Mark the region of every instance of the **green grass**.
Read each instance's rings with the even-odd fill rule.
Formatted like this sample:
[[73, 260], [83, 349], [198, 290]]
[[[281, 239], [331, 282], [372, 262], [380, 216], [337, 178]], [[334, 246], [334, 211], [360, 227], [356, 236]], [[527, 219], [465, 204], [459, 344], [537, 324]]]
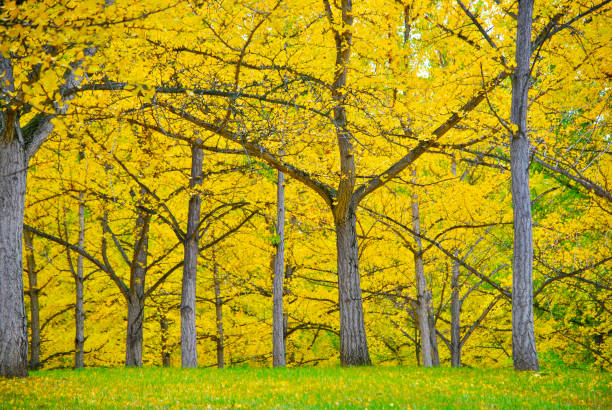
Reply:
[[447, 368], [429, 369], [406, 367], [371, 367], [367, 368], [306, 368], [272, 369], [235, 368], [222, 370], [212, 369], [149, 368], [135, 369], [113, 368], [94, 368], [75, 371], [71, 370], [35, 371], [26, 379], [0, 379], [0, 408], [14, 408], [47, 407], [53, 408], [132, 407], [169, 408], [235, 407], [322, 408], [453, 408], [457, 407], [482, 408], [564, 408], [569, 407], [612, 408], [612, 376], [608, 373], [568, 370], [537, 373], [519, 373], [506, 369], [457, 369]]

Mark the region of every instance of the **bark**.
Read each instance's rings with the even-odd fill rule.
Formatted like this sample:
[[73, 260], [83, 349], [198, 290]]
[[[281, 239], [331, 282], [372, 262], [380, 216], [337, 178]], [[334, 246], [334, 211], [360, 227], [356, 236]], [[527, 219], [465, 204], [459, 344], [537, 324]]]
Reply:
[[432, 349], [430, 333], [429, 307], [430, 305], [431, 295], [427, 288], [427, 284], [424, 269], [421, 240], [419, 236], [421, 232], [420, 228], [418, 198], [413, 192], [411, 203], [413, 229], [416, 234], [414, 237], [416, 246], [414, 255], [415, 271], [415, 280], [417, 291], [416, 315], [420, 333], [421, 344], [422, 362], [424, 367], [430, 367], [433, 365], [432, 356]]
[[513, 212], [514, 216], [513, 281], [512, 304], [512, 332], [514, 369], [519, 370], [538, 370], [539, 366], [535, 342], [533, 316], [533, 243], [529, 178], [529, 159], [530, 143], [527, 131], [528, 92], [530, 85], [531, 32], [533, 5], [533, 0], [520, 0], [517, 21], [516, 54], [515, 55], [516, 67], [513, 78], [512, 93], [511, 120], [518, 128], [511, 138], [510, 147]]
[[136, 235], [133, 258], [132, 260], [129, 291], [127, 300], [128, 308], [128, 315], [126, 341], [126, 361], [125, 363], [127, 367], [138, 367], [142, 366], [143, 335], [143, 325], [145, 298], [145, 283], [147, 267], [148, 245], [148, 237], [150, 217], [145, 211], [139, 208], [139, 214], [136, 221]]
[[[182, 284], [181, 307], [181, 359], [182, 367], [188, 368], [197, 367], [197, 351], [196, 318], [195, 314], [198, 242], [199, 237], [198, 228], [200, 217], [201, 199], [196, 187], [202, 183], [203, 151], [196, 145], [192, 145], [192, 164], [190, 186], [194, 191], [190, 197], [188, 214], [187, 233], [184, 243], [184, 261]], [[197, 141], [200, 145], [202, 141]]]
[[283, 288], [285, 257], [285, 229], [285, 207], [284, 184], [284, 174], [278, 171], [277, 190], [277, 216], [276, 233], [278, 242], [276, 245], [276, 252], [274, 260], [273, 285], [273, 367], [282, 367], [286, 366], [286, 356], [284, 332], [284, 321], [283, 298], [284, 292]]
[[160, 327], [161, 349], [161, 353], [162, 363], [163, 367], [168, 367], [171, 365], [170, 360], [170, 355], [168, 343], [169, 327], [168, 321], [165, 312], [160, 309], [160, 314], [159, 319]]
[[[356, 178], [356, 173], [352, 137], [348, 129], [347, 114], [344, 102], [344, 88], [347, 82], [348, 65], [351, 53], [353, 16], [351, 0], [342, 0], [342, 21], [341, 30], [333, 28], [336, 51], [336, 60], [332, 96], [336, 105], [333, 110], [337, 141], [340, 157], [340, 180], [335, 201], [331, 205], [335, 223], [337, 246], [338, 279], [340, 322], [340, 358], [342, 366], [371, 365], [366, 337], [359, 270], [355, 211], [359, 200], [353, 194]], [[333, 26], [333, 16], [329, 2], [325, 0], [325, 6], [328, 19]]]
[[[30, 158], [34, 155], [53, 130], [52, 117], [41, 113], [37, 115], [21, 130], [16, 110], [8, 108], [4, 96], [0, 98], [0, 377], [20, 377], [27, 376], [27, 325], [25, 310], [23, 287], [23, 251], [22, 241], [27, 169]], [[11, 60], [0, 54], [0, 97], [14, 91], [13, 69]], [[72, 71], [67, 77], [63, 89], [75, 88], [82, 82], [82, 78], [77, 78]], [[65, 114], [68, 108], [67, 99], [62, 94], [62, 101], [56, 105], [55, 114]]]
[[126, 352], [125, 367], [138, 367], [142, 366], [142, 355], [143, 333], [142, 327], [144, 311], [144, 300], [140, 300], [135, 294], [128, 302], [128, 315], [126, 339]]
[[[75, 348], [74, 369], [84, 368], [84, 322], [85, 318], [83, 289], [84, 283], [84, 271], [83, 264], [84, 258], [80, 252], [77, 257], [77, 268], [75, 276], [74, 274], [76, 296], [75, 305]], [[85, 215], [84, 192], [79, 193], [79, 233], [78, 246], [80, 250], [84, 250], [85, 232]]]
[[23, 232], [26, 248], [27, 269], [29, 285], [28, 294], [30, 298], [30, 349], [29, 368], [36, 370], [40, 365], [40, 330], [39, 307], [37, 276], [34, 252], [32, 233], [26, 230]]
[[19, 141], [15, 138], [7, 142], [0, 139], [0, 377], [20, 377], [27, 376], [27, 363], [28, 347], [27, 326], [24, 302], [22, 246], [23, 222], [26, 186], [27, 158], [23, 147]]
[[[420, 350], [420, 343], [418, 343], [419, 337], [418, 326], [418, 322], [414, 329], [415, 331], [414, 337], [415, 343], [415, 349], [416, 363], [417, 367], [420, 367], [420, 361], [421, 357]], [[418, 318], [415, 314], [415, 318], [418, 320]]]
[[430, 303], [428, 307], [428, 312], [429, 328], [430, 332], [429, 337], [429, 341], [431, 346], [432, 362], [432, 366], [436, 367], [440, 365], [439, 353], [438, 349], [437, 334], [435, 320], [435, 315], [433, 309], [432, 303], [431, 291], [429, 291], [430, 298], [429, 296]]
[[[459, 276], [459, 262], [453, 259], [452, 264], [451, 291], [451, 332], [450, 341], [451, 367], [461, 367], [461, 348], [462, 348], [460, 327], [461, 325], [461, 307], [462, 303], [460, 295]], [[451, 169], [453, 175], [457, 176], [457, 168], [456, 159], [453, 155]], [[454, 255], [456, 260], [459, 256], [459, 251], [455, 250]], [[466, 175], [465, 172], [459, 180], [463, 180], [463, 177]]]
[[[461, 367], [461, 337], [460, 332], [461, 320], [460, 316], [461, 310], [461, 300], [459, 290], [459, 262], [453, 261], [452, 269], [451, 290], [451, 338], [450, 342], [451, 364], [452, 367]], [[455, 251], [455, 256], [458, 257], [458, 251]]]
[[[14, 135], [16, 130], [14, 112], [4, 107], [4, 101], [0, 100], [2, 104], [0, 115], [0, 308], [0, 377], [27, 377], [28, 344], [27, 325], [24, 302], [22, 246], [27, 168], [29, 159], [24, 143], [20, 140], [19, 135]], [[12, 91], [13, 87], [12, 65], [10, 60], [0, 55], [0, 86], [3, 90]]]
[[216, 262], [216, 256], [213, 247], [213, 267], [215, 299], [215, 307], [217, 331], [216, 340], [217, 363], [217, 367], [221, 369], [224, 368], [224, 340], [223, 317], [222, 309], [223, 303], [221, 295], [221, 284], [219, 276], [218, 265]]
[[348, 219], [341, 221], [335, 221], [337, 241], [338, 286], [339, 292], [340, 326], [340, 357], [342, 366], [371, 365], [366, 336], [364, 320], [362, 296], [360, 285], [356, 223], [356, 216], [353, 209], [349, 209]]

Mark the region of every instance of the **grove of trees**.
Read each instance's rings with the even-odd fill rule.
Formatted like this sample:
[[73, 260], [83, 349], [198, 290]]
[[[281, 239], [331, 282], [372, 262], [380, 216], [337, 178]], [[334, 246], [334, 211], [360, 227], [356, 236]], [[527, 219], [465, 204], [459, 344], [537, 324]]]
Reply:
[[538, 370], [542, 362], [608, 368], [612, 365], [612, 149], [610, 107], [612, 52], [612, 5], [610, 0], [581, 1], [485, 0], [144, 0], [30, 1], [2, 1], [0, 23], [0, 377], [27, 376], [28, 369], [116, 365], [261, 366], [412, 364], [427, 366], [513, 366], [518, 370]]

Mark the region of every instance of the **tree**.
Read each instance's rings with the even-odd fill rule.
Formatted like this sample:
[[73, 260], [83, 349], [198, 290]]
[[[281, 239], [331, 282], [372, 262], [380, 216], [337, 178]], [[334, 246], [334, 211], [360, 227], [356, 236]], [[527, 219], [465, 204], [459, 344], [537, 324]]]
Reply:
[[224, 338], [223, 315], [223, 299], [221, 293], [221, 280], [219, 270], [219, 266], [216, 257], [215, 248], [213, 245], [212, 250], [213, 278], [215, 299], [214, 297], [215, 311], [215, 319], [217, 331], [216, 336], [217, 366], [217, 368], [224, 368]]
[[41, 344], [40, 331], [39, 304], [39, 288], [37, 278], [37, 274], [32, 234], [26, 230], [24, 232], [24, 239], [27, 257], [28, 287], [27, 292], [30, 298], [30, 359], [28, 365], [30, 369], [37, 369], [40, 365], [40, 342]]
[[[84, 271], [84, 258], [82, 253], [85, 246], [85, 212], [84, 193], [82, 190], [79, 194], [79, 207], [78, 214], [79, 224], [78, 247], [80, 251], [77, 256], [77, 264], [75, 269], [69, 248], [65, 248], [68, 260], [69, 268], [75, 283], [75, 310], [74, 314], [75, 320], [75, 324], [74, 369], [84, 368], [84, 345], [85, 341], [84, 328], [85, 317], [84, 302], [84, 282], [85, 278]], [[64, 236], [68, 242], [68, 227], [64, 219]], [[78, 156], [82, 160], [82, 151]], [[24, 230], [31, 235], [30, 230]]]
[[[27, 377], [27, 328], [24, 308], [22, 270], [22, 248], [21, 244], [27, 170], [30, 159], [54, 130], [53, 119], [66, 113], [68, 109], [66, 90], [76, 88], [83, 82], [83, 76], [75, 74], [85, 58], [95, 55], [97, 44], [104, 44], [105, 39], [100, 30], [112, 1], [85, 3], [78, 7], [60, 8], [53, 13], [47, 13], [48, 4], [35, 4], [31, 6], [39, 10], [33, 22], [28, 15], [30, 4], [3, 4], [2, 13], [7, 22], [2, 29], [3, 48], [0, 52], [0, 68], [1, 72], [0, 97], [2, 104], [0, 138], [0, 193], [4, 199], [0, 205], [0, 289], [0, 319], [0, 377]], [[31, 118], [22, 128], [20, 121], [22, 116]], [[54, 18], [66, 23], [75, 20], [75, 24], [56, 24]], [[50, 28], [34, 34], [38, 27]], [[53, 93], [50, 102], [46, 90]], [[42, 32], [47, 38], [39, 39]], [[21, 26], [30, 28], [22, 31]], [[35, 115], [25, 115], [33, 111]], [[21, 41], [14, 41], [21, 36]]]
[[529, 167], [530, 145], [527, 127], [528, 93], [530, 87], [531, 33], [533, 6], [533, 0], [520, 0], [518, 10], [515, 60], [516, 66], [513, 77], [511, 118], [516, 130], [511, 139], [510, 151], [512, 179], [512, 192], [514, 216], [513, 279], [512, 317], [513, 353], [514, 369], [519, 370], [538, 370], [539, 366], [535, 342], [533, 315], [533, 242], [529, 177]]
[[128, 296], [126, 300], [128, 307], [126, 341], [126, 366], [134, 367], [142, 367], [143, 332], [144, 312], [146, 292], [145, 278], [146, 280], [149, 234], [149, 229], [151, 216], [147, 209], [139, 208], [135, 226], [136, 240], [134, 244], [133, 257], [130, 266], [131, 273]]
[[0, 196], [2, 200], [0, 204], [0, 264], [0, 298], [2, 302], [0, 306], [0, 377], [27, 377], [27, 328], [23, 294], [23, 278], [22, 274], [23, 264], [22, 254], [23, 220], [27, 170], [29, 160], [52, 129], [49, 119], [44, 120], [34, 129], [34, 133], [24, 135], [18, 123], [17, 112], [8, 99], [15, 90], [12, 61], [3, 54], [0, 57], [0, 69], [3, 73], [0, 79], [2, 85], [0, 90], [3, 103], [2, 126], [0, 137]]
[[186, 233], [184, 241], [184, 250], [185, 260], [183, 274], [181, 305], [181, 357], [182, 367], [197, 367], [196, 307], [196, 288], [197, 260], [199, 245], [199, 234], [201, 199], [196, 186], [201, 185], [203, 176], [202, 168], [203, 156], [203, 150], [195, 143], [191, 148], [192, 152], [192, 157], [191, 175], [189, 185], [194, 191], [189, 200], [189, 208]]
[[283, 172], [278, 172], [277, 181], [277, 210], [276, 233], [277, 238], [276, 249], [273, 266], [273, 363], [274, 367], [284, 367], [286, 363], [285, 334], [285, 317], [283, 307], [283, 300], [284, 292], [283, 281], [285, 273], [285, 215], [284, 176]]
[[[419, 208], [418, 195], [413, 192], [411, 196], [412, 226], [414, 233], [414, 258], [415, 280], [417, 291], [417, 296], [415, 309], [417, 313], [417, 321], [420, 332], [422, 361], [424, 367], [439, 366], [439, 359], [436, 338], [435, 322], [433, 319], [433, 310], [431, 302], [432, 296], [426, 280], [423, 263], [423, 250], [421, 242], [421, 233], [419, 214]], [[413, 172], [413, 177], [416, 177], [416, 172]]]

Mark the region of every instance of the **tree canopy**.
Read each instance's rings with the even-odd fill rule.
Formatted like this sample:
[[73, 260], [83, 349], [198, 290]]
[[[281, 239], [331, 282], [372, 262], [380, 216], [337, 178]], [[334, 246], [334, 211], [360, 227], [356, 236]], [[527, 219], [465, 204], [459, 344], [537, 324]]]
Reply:
[[[3, 1], [0, 17], [2, 75], [0, 161], [0, 283], [12, 296], [0, 300], [0, 317], [15, 317], [6, 333], [21, 335], [24, 306], [28, 310], [29, 341], [19, 335], [0, 349], [0, 375], [23, 374], [6, 363], [23, 359], [25, 343], [40, 356], [29, 367], [73, 367], [78, 356], [85, 365], [272, 365], [273, 283], [275, 260], [284, 267], [281, 294], [286, 365], [399, 363], [505, 366], [513, 361], [513, 300], [517, 303], [516, 242], [515, 160], [510, 156], [515, 139], [524, 136], [525, 209], [529, 209], [532, 253], [521, 251], [533, 266], [529, 305], [533, 307], [534, 338], [540, 360], [609, 368], [612, 364], [610, 331], [612, 174], [610, 123], [612, 8], [609, 1], [535, 2], [523, 48], [527, 61], [517, 63], [521, 15], [517, 1], [282, 0], [148, 1]], [[525, 80], [524, 122], [516, 121], [514, 100], [519, 70]], [[284, 187], [284, 234], [278, 232], [277, 183]], [[180, 327], [189, 320], [195, 330], [189, 337]], [[25, 193], [23, 205], [9, 201]]]

